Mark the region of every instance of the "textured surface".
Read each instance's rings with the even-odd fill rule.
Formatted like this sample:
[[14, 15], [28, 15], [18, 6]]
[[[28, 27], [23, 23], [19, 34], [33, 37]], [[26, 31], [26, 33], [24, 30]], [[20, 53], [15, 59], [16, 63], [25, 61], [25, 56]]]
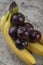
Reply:
[[[17, 2], [21, 12], [25, 15], [27, 20], [33, 24], [35, 28], [39, 30], [43, 33], [43, 0], [15, 0]], [[26, 65], [16, 57], [17, 56], [13, 54], [7, 45], [0, 31], [0, 65]], [[11, 2], [14, 1], [14, 0], [0, 0], [0, 17], [4, 15], [6, 13]], [[43, 57], [38, 56], [33, 54], [37, 61], [37, 64], [35, 65], [43, 65]]]

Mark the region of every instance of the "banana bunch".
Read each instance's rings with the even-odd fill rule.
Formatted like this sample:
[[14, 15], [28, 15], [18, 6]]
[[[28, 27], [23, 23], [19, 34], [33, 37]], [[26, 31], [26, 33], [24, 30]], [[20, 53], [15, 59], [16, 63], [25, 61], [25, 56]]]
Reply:
[[[19, 10], [18, 10], [18, 6], [17, 5], [15, 6], [15, 2], [12, 3], [9, 8], [9, 11], [1, 19], [0, 21], [2, 22], [0, 23], [0, 29], [1, 29], [1, 31], [10, 48], [11, 48], [12, 51], [18, 56], [18, 58], [20, 58], [22, 61], [25, 62], [27, 65], [35, 65], [36, 64], [36, 61], [35, 59], [30, 52], [31, 51], [33, 53], [41, 56], [43, 56], [43, 35], [41, 36], [41, 40], [39, 42], [36, 43], [31, 43], [30, 41], [26, 49], [20, 50], [16, 47], [14, 43], [16, 42], [12, 40], [12, 38], [10, 37], [10, 35], [9, 35], [8, 31], [9, 31], [9, 28], [11, 27], [11, 23], [10, 23], [11, 16], [13, 15], [13, 13], [17, 13]], [[12, 4], [13, 4], [13, 5]], [[12, 6], [11, 5], [12, 5]], [[29, 51], [28, 51], [29, 50]]]

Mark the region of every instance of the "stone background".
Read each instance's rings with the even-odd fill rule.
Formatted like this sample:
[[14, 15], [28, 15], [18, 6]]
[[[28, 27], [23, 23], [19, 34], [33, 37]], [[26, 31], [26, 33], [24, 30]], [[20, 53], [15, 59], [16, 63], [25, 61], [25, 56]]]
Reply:
[[[15, 0], [16, 1], [20, 9], [20, 13], [21, 12], [25, 15], [27, 20], [32, 23], [35, 28], [39, 30], [43, 33], [43, 0]], [[6, 43], [6, 42], [3, 37], [0, 31], [0, 65], [25, 65], [22, 61], [17, 58], [16, 55], [14, 55]], [[0, 0], [0, 17], [4, 15], [8, 10], [8, 8], [11, 2], [14, 1], [14, 0]], [[33, 55], [36, 59], [37, 60], [37, 64], [35, 65], [43, 65], [43, 57], [41, 57], [37, 55], [33, 54]]]

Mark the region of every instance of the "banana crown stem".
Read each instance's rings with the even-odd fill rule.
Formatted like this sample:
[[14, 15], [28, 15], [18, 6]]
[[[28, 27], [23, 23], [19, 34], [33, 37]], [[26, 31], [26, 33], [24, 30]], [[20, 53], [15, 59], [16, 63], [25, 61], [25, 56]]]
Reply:
[[13, 10], [12, 12], [17, 13], [18, 13], [19, 9], [17, 5]]

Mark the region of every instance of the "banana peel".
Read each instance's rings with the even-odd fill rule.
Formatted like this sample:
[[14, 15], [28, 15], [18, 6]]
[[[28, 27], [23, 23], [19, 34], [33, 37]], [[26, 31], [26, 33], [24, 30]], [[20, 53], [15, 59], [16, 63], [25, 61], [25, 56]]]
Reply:
[[43, 45], [43, 35], [41, 35], [41, 40], [38, 42]]
[[14, 43], [13, 41], [9, 35], [8, 31], [9, 33], [9, 29], [11, 25], [10, 20], [9, 22], [10, 18], [5, 24], [3, 30], [4, 37], [7, 42], [9, 46], [16, 55], [23, 61], [28, 65], [32, 65], [36, 64], [36, 60], [34, 59], [35, 58], [31, 55], [32, 54], [25, 49], [23, 50], [19, 50], [15, 45], [15, 41]]
[[2, 33], [3, 31], [3, 27], [7, 20], [8, 20], [9, 16], [9, 10], [3, 17], [2, 15], [0, 26]]
[[39, 43], [30, 43], [30, 41], [27, 47], [27, 49], [31, 51], [33, 53], [38, 55], [43, 56], [43, 45], [42, 45]]

